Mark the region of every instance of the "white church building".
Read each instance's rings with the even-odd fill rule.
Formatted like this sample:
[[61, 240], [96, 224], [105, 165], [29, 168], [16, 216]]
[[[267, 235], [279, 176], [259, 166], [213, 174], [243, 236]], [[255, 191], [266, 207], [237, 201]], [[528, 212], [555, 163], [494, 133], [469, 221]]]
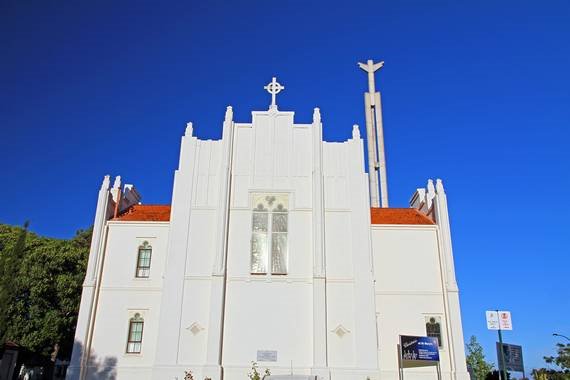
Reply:
[[[195, 136], [190, 122], [181, 141], [179, 166], [175, 174], [171, 205], [145, 205], [135, 188], [105, 176], [98, 197], [92, 240], [71, 361], [66, 379], [183, 380], [185, 371], [191, 370], [196, 380], [246, 380], [253, 361], [273, 375], [296, 375], [318, 380], [394, 380], [399, 378], [399, 335], [434, 336], [438, 341], [442, 379], [469, 379], [466, 367], [458, 289], [455, 276], [446, 194], [440, 179], [414, 191], [408, 208], [389, 208], [385, 167], [380, 94], [374, 89], [374, 72], [383, 65], [369, 62], [360, 66], [368, 72], [370, 92], [365, 93], [367, 150], [358, 126], [353, 126], [351, 138], [343, 142], [323, 142], [321, 115], [317, 107], [310, 123], [297, 123], [292, 112], [277, 109], [276, 94], [284, 88], [275, 79], [265, 87], [273, 98], [269, 110], [252, 112], [251, 121], [235, 121], [231, 106], [226, 109], [221, 140], [202, 140]], [[437, 379], [434, 367], [406, 368], [405, 379]], [[365, 156], [369, 161], [370, 175], [365, 171]]]

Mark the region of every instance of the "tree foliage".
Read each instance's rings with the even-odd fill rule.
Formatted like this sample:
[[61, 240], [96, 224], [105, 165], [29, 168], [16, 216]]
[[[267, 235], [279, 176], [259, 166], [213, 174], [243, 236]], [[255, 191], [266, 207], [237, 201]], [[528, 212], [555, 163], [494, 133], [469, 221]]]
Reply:
[[[489, 372], [485, 378], [485, 380], [501, 380], [500, 372], [498, 370], [494, 370], [491, 372]], [[511, 373], [507, 371], [505, 371], [506, 375], [503, 377], [509, 380], [511, 379]]]
[[493, 369], [493, 364], [486, 361], [482, 346], [478, 342], [475, 336], [471, 336], [468, 344], [466, 345], [467, 353], [466, 359], [468, 367], [471, 368], [474, 378], [473, 380], [485, 380], [487, 376]]
[[535, 380], [570, 380], [570, 372], [565, 372], [552, 369], [541, 368], [539, 369], [533, 369], [532, 375]]
[[557, 349], [557, 356], [552, 356], [544, 357], [545, 361], [550, 364], [555, 364], [563, 370], [570, 370], [570, 344], [559, 343], [556, 345]]
[[545, 368], [535, 369], [532, 371], [532, 375], [535, 380], [570, 380], [570, 344], [559, 343], [556, 345], [557, 351], [556, 356], [545, 356], [544, 359], [547, 364], [554, 364], [560, 368], [560, 370]]
[[73, 342], [74, 333], [91, 238], [91, 230], [79, 231], [73, 239], [66, 240], [41, 237], [24, 229], [0, 224], [0, 341], [11, 340], [32, 351], [48, 355], [57, 343], [60, 348], [60, 353], [64, 356], [69, 356]]

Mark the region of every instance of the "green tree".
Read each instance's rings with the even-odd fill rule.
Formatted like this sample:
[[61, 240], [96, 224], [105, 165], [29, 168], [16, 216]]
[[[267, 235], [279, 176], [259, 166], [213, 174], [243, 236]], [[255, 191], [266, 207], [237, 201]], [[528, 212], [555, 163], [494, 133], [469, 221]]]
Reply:
[[[491, 372], [489, 372], [485, 378], [485, 380], [501, 380], [501, 378], [498, 370], [494, 370]], [[506, 371], [505, 370], [506, 374], [505, 376], [507, 380], [511, 380], [511, 376], [510, 372]]]
[[550, 364], [555, 364], [563, 370], [570, 370], [570, 344], [557, 343], [556, 347], [557, 347], [557, 356], [551, 356], [543, 357], [545, 361]]
[[0, 274], [9, 274], [8, 279], [0, 277], [0, 296], [4, 300], [0, 304], [0, 315], [4, 316], [0, 324], [2, 338], [14, 341], [32, 351], [47, 356], [57, 347], [61, 357], [70, 357], [79, 306], [83, 281], [88, 257], [91, 231], [79, 231], [73, 239], [67, 240], [44, 238], [28, 232], [25, 238], [25, 245], [21, 244], [21, 238], [14, 239], [14, 234], [22, 235], [21, 230], [0, 224], [0, 243], [3, 247], [0, 258]]
[[475, 336], [471, 336], [468, 344], [466, 345], [467, 353], [466, 359], [468, 367], [471, 369], [474, 376], [474, 380], [485, 380], [487, 376], [493, 369], [493, 364], [486, 361], [482, 346], [478, 342]]
[[545, 356], [544, 359], [547, 364], [554, 364], [560, 368], [560, 370], [543, 368], [533, 370], [532, 375], [535, 380], [570, 380], [570, 344], [557, 343], [556, 347], [557, 351], [556, 356]]
[[29, 222], [27, 220], [21, 229], [17, 227], [5, 226], [0, 226], [0, 322], [0, 343], [4, 343], [9, 326], [9, 313], [6, 312], [10, 305], [18, 295], [18, 288], [15, 286], [18, 274], [20, 264], [25, 254], [25, 248], [28, 231]]

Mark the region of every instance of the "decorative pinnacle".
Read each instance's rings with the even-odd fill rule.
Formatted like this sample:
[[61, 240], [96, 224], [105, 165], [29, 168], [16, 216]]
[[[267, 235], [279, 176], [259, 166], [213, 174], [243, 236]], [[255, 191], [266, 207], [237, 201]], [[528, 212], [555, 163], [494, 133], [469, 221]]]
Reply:
[[445, 192], [444, 189], [443, 184], [441, 179], [436, 179], [436, 188], [437, 192], [441, 194]]
[[101, 189], [103, 190], [107, 190], [109, 188], [110, 182], [110, 175], [105, 175], [103, 180], [102, 182]]
[[361, 137], [359, 128], [360, 127], [356, 124], [353, 125], [352, 135], [353, 139], [360, 139]]
[[193, 123], [191, 122], [187, 122], [186, 126], [185, 135], [188, 136], [192, 136], [193, 132]]
[[121, 176], [116, 176], [114, 181], [113, 188], [113, 189], [117, 189], [121, 187]]
[[428, 193], [435, 193], [435, 191], [434, 184], [432, 179], [429, 179], [428, 182], [427, 187]]
[[273, 77], [271, 82], [268, 85], [264, 86], [264, 90], [265, 88], [272, 96], [272, 101], [270, 107], [270, 109], [277, 109], [276, 100], [276, 95], [280, 92], [286, 88], [276, 81], [276, 77]]
[[314, 107], [313, 119], [313, 123], [320, 123], [321, 121], [321, 117], [320, 110], [317, 106], [315, 109]]
[[232, 106], [228, 106], [226, 110], [225, 117], [225, 121], [227, 122], [231, 122], [233, 118], [233, 111]]

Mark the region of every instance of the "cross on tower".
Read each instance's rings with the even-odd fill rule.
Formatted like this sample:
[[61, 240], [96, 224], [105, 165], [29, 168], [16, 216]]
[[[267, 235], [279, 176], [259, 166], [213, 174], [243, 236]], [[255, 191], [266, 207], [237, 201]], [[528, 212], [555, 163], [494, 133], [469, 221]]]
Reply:
[[277, 94], [286, 88], [276, 81], [276, 77], [273, 77], [271, 82], [268, 85], [264, 86], [264, 90], [265, 88], [272, 96], [272, 101], [270, 107], [270, 109], [277, 109], [276, 100], [276, 94]]

